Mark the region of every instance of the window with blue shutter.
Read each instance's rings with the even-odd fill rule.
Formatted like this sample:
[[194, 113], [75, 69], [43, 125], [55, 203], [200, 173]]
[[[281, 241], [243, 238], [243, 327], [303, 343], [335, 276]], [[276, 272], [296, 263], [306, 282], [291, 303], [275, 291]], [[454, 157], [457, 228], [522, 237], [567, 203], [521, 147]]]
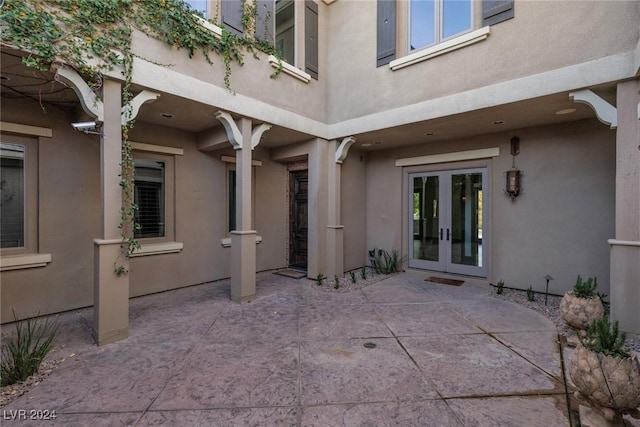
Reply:
[[385, 65], [396, 58], [396, 0], [378, 0], [377, 5], [377, 67]]
[[305, 71], [310, 74], [312, 78], [318, 80], [318, 7], [316, 3], [310, 0], [305, 0]]
[[483, 10], [483, 26], [492, 25], [505, 21], [514, 17], [514, 0], [484, 0], [482, 4]]
[[221, 6], [222, 24], [232, 33], [236, 35], [242, 35], [244, 30], [242, 22], [243, 8], [243, 0], [222, 0]]

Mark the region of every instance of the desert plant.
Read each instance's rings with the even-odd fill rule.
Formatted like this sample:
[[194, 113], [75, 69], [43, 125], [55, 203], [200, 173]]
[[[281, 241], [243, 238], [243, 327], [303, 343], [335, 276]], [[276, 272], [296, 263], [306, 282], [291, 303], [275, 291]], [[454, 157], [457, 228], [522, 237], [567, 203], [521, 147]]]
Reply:
[[371, 266], [375, 273], [380, 274], [392, 274], [400, 271], [400, 266], [401, 262], [398, 250], [394, 249], [390, 252], [377, 248], [369, 252], [371, 260]]
[[355, 271], [350, 271], [350, 275], [352, 283], [355, 284], [356, 282], [356, 275]]
[[499, 280], [496, 287], [496, 293], [499, 295], [503, 294], [504, 290], [504, 282], [503, 280]]
[[604, 316], [593, 321], [587, 330], [587, 337], [581, 342], [587, 349], [610, 356], [623, 358], [631, 356], [628, 350], [625, 346], [626, 334], [624, 331], [620, 331], [618, 321], [611, 323], [608, 317]]
[[604, 293], [601, 293], [597, 292], [596, 294], [599, 298], [602, 304], [605, 311], [606, 312], [610, 311], [609, 310], [610, 304], [606, 299], [608, 295]]
[[37, 371], [41, 363], [51, 349], [57, 334], [58, 322], [49, 318], [32, 317], [20, 322], [12, 309], [13, 317], [16, 322], [15, 333], [6, 338], [2, 344], [0, 367], [1, 385], [6, 386], [26, 379]]
[[322, 273], [318, 273], [318, 274], [315, 280], [316, 280], [318, 286], [321, 286], [323, 284], [323, 280], [325, 279], [324, 275]]
[[595, 290], [597, 286], [597, 278], [589, 278], [584, 282], [579, 274], [574, 285], [573, 290], [574, 295], [581, 298], [592, 298], [596, 295]]
[[527, 290], [527, 300], [531, 302], [533, 302], [535, 299], [535, 294], [532, 288], [532, 286], [530, 286]]
[[334, 289], [338, 289], [340, 285], [340, 281], [338, 275], [335, 275], [334, 278]]
[[365, 280], [367, 279], [366, 272], [366, 268], [367, 268], [366, 266], [362, 266], [360, 270], [362, 279]]

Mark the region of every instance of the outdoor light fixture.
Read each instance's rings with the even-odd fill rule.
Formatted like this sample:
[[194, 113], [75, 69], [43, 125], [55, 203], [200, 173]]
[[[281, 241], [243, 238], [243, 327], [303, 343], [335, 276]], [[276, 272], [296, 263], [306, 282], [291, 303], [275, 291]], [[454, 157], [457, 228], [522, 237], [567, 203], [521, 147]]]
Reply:
[[510, 197], [512, 201], [520, 194], [521, 186], [521, 171], [516, 168], [515, 162], [515, 158], [519, 153], [519, 143], [520, 141], [518, 137], [513, 137], [510, 142], [511, 144], [511, 154], [513, 159], [512, 164], [512, 168], [505, 172], [506, 178], [506, 184], [505, 193]]
[[99, 124], [95, 121], [89, 121], [85, 122], [81, 122], [71, 123], [72, 126], [75, 130], [84, 132], [86, 134], [91, 134], [102, 135], [102, 132], [98, 132], [94, 131], [98, 125]]

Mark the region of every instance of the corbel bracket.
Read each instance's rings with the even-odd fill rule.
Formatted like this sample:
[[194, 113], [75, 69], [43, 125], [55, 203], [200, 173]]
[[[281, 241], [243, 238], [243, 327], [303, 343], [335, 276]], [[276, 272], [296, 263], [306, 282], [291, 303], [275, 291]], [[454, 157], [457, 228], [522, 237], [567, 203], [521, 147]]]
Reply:
[[60, 81], [73, 89], [80, 101], [84, 111], [98, 122], [104, 122], [104, 109], [103, 102], [99, 100], [93, 91], [79, 74], [72, 69], [59, 64], [54, 64], [51, 69], [56, 71], [56, 80]]
[[220, 110], [215, 113], [215, 117], [221, 122], [227, 134], [229, 141], [235, 150], [243, 149], [243, 143], [242, 136], [241, 132], [236, 123], [233, 119], [229, 113]]
[[352, 145], [356, 142], [356, 138], [352, 136], [344, 138], [338, 147], [335, 154], [335, 163], [341, 164], [347, 158], [348, 151]]
[[258, 145], [264, 132], [268, 131], [272, 126], [272, 125], [265, 123], [264, 123], [252, 129], [251, 144], [252, 151], [257, 145]]
[[160, 94], [147, 90], [143, 90], [137, 95], [126, 105], [122, 107], [121, 112], [121, 124], [124, 125], [130, 121], [136, 118], [140, 109], [142, 105], [148, 102], [152, 102], [156, 100], [160, 95]]
[[585, 89], [583, 90], [569, 93], [569, 97], [575, 102], [583, 103], [589, 105], [595, 112], [598, 119], [603, 123], [610, 126], [610, 129], [617, 129], [617, 109], [602, 98], [590, 90]]

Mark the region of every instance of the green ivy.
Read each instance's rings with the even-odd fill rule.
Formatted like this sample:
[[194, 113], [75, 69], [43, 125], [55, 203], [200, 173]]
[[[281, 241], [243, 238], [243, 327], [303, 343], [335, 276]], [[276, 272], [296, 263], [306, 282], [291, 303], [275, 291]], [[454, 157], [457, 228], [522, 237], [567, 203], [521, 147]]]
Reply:
[[[1, 39], [3, 43], [28, 53], [22, 60], [27, 67], [48, 71], [54, 62], [62, 62], [72, 66], [95, 88], [99, 88], [105, 72], [121, 67], [124, 80], [122, 104], [126, 105], [134, 98], [130, 90], [134, 56], [131, 50], [133, 27], [171, 46], [186, 50], [189, 58], [199, 51], [208, 63], [213, 65], [212, 53], [222, 58], [225, 69], [224, 84], [231, 91], [231, 63], [243, 64], [244, 51], [250, 53], [257, 58], [257, 51], [279, 56], [271, 44], [248, 35], [237, 37], [222, 27], [222, 37], [216, 38], [213, 33], [202, 26], [195, 14], [202, 18], [202, 14], [193, 10], [183, 0], [5, 0], [0, 10]], [[123, 192], [123, 203], [120, 227], [123, 240], [123, 254], [128, 257], [140, 246], [133, 236], [137, 226], [134, 221], [136, 207], [134, 201], [133, 188], [135, 171], [129, 134], [133, 126], [133, 120], [122, 127], [122, 156], [120, 182]], [[246, 28], [254, 28], [257, 10], [255, 0], [247, 0], [242, 19]], [[282, 68], [280, 64], [271, 77], [277, 76]]]

